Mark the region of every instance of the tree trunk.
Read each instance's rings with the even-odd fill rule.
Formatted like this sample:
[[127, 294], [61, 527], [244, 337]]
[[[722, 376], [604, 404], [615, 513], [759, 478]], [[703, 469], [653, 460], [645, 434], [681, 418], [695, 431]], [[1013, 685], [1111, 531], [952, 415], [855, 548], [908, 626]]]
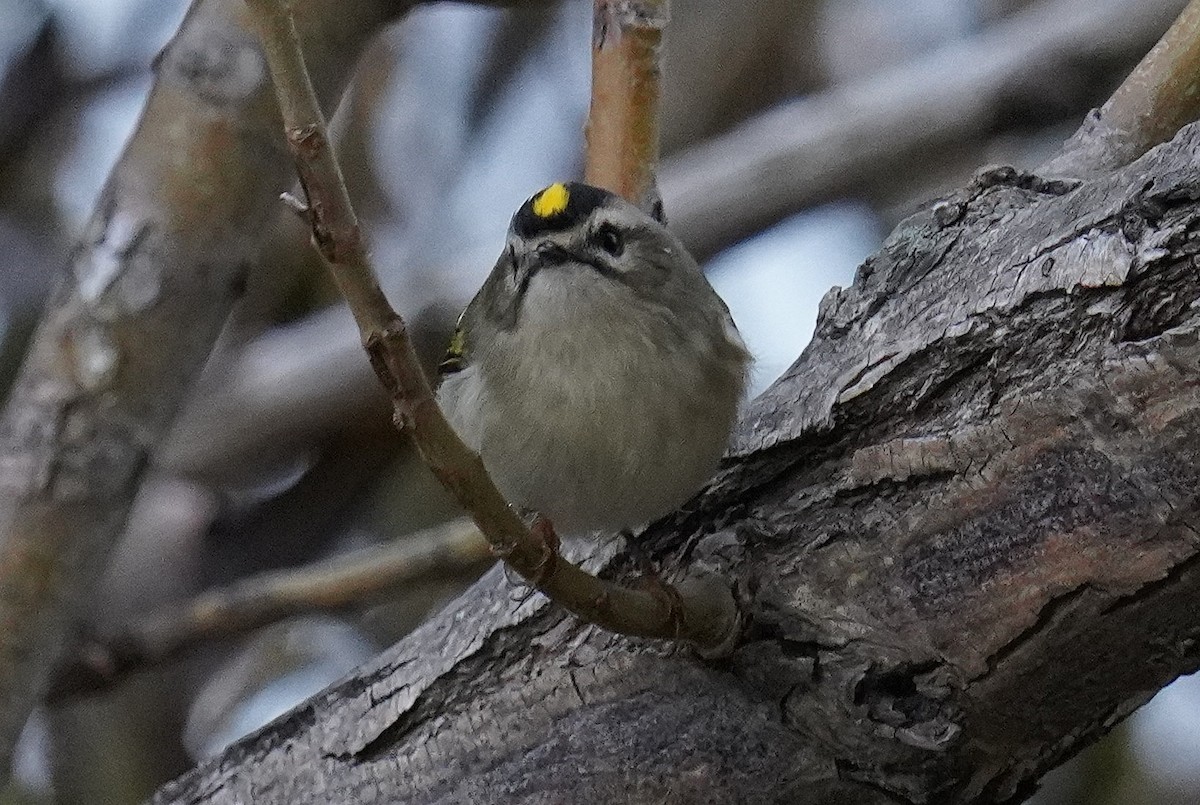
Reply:
[[[1199, 273], [1200, 126], [1194, 125], [1130, 166], [1088, 182], [1055, 181], [1008, 169], [987, 170], [970, 186], [907, 220], [860, 270], [853, 287], [826, 296], [813, 342], [793, 367], [748, 409], [720, 477], [684, 512], [649, 528], [642, 540], [670, 577], [715, 570], [735, 582], [753, 620], [733, 657], [711, 663], [678, 646], [607, 635], [515, 590], [494, 570], [446, 611], [357, 673], [158, 792], [157, 803], [770, 802], [1007, 802], [1026, 796], [1040, 775], [1097, 738], [1175, 677], [1200, 666], [1200, 591], [1195, 491], [1200, 488]], [[604, 545], [609, 574], [630, 578], [633, 562]]]

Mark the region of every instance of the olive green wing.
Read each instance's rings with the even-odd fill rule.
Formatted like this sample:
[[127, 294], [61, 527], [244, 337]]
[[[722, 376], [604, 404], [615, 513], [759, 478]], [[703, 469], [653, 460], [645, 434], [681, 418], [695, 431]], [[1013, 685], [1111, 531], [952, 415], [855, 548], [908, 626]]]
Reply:
[[504, 251], [479, 290], [460, 315], [446, 352], [438, 366], [439, 376], [444, 377], [459, 372], [470, 365], [473, 351], [477, 349], [476, 338], [481, 329], [498, 326], [496, 312], [497, 308], [506, 311], [515, 310], [515, 303], [511, 290], [505, 295], [506, 278], [512, 276], [514, 259], [511, 248]]
[[438, 375], [443, 378], [461, 371], [467, 366], [472, 347], [471, 336], [477, 312], [479, 295], [477, 294], [462, 312], [457, 321], [446, 351], [438, 366]]
[[464, 368], [467, 348], [467, 335], [463, 325], [463, 317], [460, 316], [445, 353], [437, 368], [440, 378], [459, 372]]

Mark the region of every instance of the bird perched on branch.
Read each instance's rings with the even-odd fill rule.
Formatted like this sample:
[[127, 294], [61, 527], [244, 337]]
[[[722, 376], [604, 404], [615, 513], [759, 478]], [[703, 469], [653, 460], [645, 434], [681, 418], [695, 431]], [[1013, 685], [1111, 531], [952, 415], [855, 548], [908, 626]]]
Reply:
[[648, 522], [680, 506], [710, 477], [725, 449], [744, 390], [750, 358], [726, 307], [678, 239], [657, 220], [618, 196], [587, 184], [553, 184], [526, 201], [513, 217], [502, 255], [461, 317], [440, 370], [444, 378], [437, 395], [446, 416], [467, 445], [478, 452], [498, 488], [511, 503], [549, 518], [563, 535], [600, 529], [628, 529]]

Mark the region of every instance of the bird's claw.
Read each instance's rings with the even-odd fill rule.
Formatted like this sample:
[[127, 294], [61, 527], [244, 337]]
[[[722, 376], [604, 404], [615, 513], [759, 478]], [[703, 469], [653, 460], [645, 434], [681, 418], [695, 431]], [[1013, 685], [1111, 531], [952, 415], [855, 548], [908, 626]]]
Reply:
[[543, 554], [535, 569], [535, 576], [532, 580], [535, 587], [540, 588], [543, 584], [554, 572], [560, 553], [561, 541], [554, 529], [552, 522], [541, 514], [537, 514], [530, 527], [531, 533], [541, 541]]

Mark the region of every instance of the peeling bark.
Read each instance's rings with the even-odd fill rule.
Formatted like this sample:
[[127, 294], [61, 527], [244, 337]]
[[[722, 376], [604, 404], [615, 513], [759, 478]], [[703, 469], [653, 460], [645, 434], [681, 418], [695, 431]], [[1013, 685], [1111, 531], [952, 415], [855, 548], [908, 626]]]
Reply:
[[[155, 803], [502, 802], [1000, 803], [1021, 799], [1041, 774], [1097, 738], [1175, 677], [1200, 667], [1200, 570], [1196, 491], [1200, 486], [1200, 235], [1200, 126], [1194, 125], [1128, 167], [1082, 184], [997, 168], [906, 221], [860, 270], [853, 287], [827, 294], [813, 342], [793, 367], [748, 409], [722, 472], [689, 508], [649, 528], [642, 541], [671, 577], [715, 570], [738, 582], [755, 620], [732, 659], [711, 665], [676, 647], [610, 635], [580, 624], [536, 598], [523, 602], [494, 571], [445, 612], [352, 676], [158, 792]], [[610, 550], [593, 560], [618, 578], [633, 575], [632, 561]]]

